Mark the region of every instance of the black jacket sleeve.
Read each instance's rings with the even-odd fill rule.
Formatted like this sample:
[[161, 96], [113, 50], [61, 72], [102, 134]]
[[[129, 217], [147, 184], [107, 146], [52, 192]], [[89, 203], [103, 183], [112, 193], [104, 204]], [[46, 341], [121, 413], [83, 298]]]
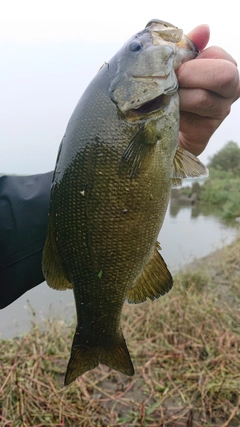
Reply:
[[28, 290], [44, 281], [41, 265], [42, 261], [42, 254], [47, 228], [50, 192], [52, 177], [52, 172], [30, 176], [1, 176], [0, 179], [0, 308], [4, 308]]

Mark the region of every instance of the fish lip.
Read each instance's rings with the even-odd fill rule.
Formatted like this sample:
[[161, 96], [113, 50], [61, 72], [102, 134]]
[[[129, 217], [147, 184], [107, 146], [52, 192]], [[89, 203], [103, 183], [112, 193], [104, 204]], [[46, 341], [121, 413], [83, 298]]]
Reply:
[[147, 25], [144, 27], [147, 28], [152, 26], [152, 24], [158, 24], [162, 25], [162, 26], [167, 28], [168, 27], [177, 28], [177, 27], [170, 23], [169, 22], [157, 19], [150, 19], [152, 20], [148, 21]]
[[157, 75], [132, 75], [132, 77], [138, 79], [138, 78], [142, 79], [140, 78], [145, 79], [155, 79], [164, 80], [165, 78], [165, 81], [168, 77], [168, 75], [161, 76]]
[[200, 51], [197, 47], [193, 42], [193, 41], [186, 36], [185, 36], [186, 38], [189, 42], [194, 48], [195, 57], [193, 59], [197, 57], [199, 55]]
[[[174, 46], [174, 51], [177, 47], [177, 49], [184, 49], [185, 51], [184, 55], [188, 56], [188, 60], [193, 59], [199, 54], [199, 50], [196, 45], [192, 41], [192, 40], [185, 35], [182, 29], [179, 28], [168, 22], [156, 19], [151, 19], [147, 24], [145, 28], [152, 34], [153, 44], [160, 45], [164, 44], [166, 42]], [[187, 51], [188, 49], [188, 55], [186, 51]]]

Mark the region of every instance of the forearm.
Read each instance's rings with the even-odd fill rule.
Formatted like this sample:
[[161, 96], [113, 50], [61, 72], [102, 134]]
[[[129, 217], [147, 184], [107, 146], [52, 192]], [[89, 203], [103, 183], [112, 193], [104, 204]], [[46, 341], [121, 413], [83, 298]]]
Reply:
[[44, 281], [41, 265], [43, 247], [46, 235], [48, 216], [50, 190], [52, 178], [52, 172], [30, 176], [4, 176], [0, 177], [0, 308], [3, 308], [12, 302], [28, 290]]

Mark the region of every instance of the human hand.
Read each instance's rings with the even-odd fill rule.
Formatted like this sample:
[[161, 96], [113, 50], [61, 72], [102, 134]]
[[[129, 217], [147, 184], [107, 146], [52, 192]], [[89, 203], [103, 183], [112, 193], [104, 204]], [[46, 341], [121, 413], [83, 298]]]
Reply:
[[205, 148], [211, 136], [230, 112], [232, 103], [240, 97], [240, 91], [239, 74], [236, 62], [228, 53], [221, 48], [215, 46], [204, 49], [209, 40], [210, 33], [208, 25], [201, 25], [193, 30], [188, 36], [198, 48], [200, 52], [196, 59], [188, 61], [181, 65], [177, 71], [179, 85], [180, 107], [180, 122], [179, 145], [194, 154], [199, 155]]

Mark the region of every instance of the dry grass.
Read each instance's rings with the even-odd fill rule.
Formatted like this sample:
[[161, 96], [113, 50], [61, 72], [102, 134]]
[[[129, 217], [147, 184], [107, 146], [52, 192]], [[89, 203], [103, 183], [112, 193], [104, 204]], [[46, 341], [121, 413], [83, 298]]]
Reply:
[[233, 244], [177, 276], [174, 289], [163, 298], [153, 303], [147, 303], [136, 306], [125, 305], [123, 316], [123, 328], [136, 370], [135, 377], [128, 378], [103, 366], [85, 374], [67, 388], [62, 387], [64, 375], [70, 352], [70, 348], [74, 327], [61, 321], [47, 322], [43, 325], [35, 325], [25, 337], [1, 341], [0, 368], [0, 426], [9, 427], [69, 427], [111, 426], [166, 427], [212, 427], [240, 427], [240, 311], [239, 307], [240, 295], [239, 289], [240, 279], [240, 239]]

